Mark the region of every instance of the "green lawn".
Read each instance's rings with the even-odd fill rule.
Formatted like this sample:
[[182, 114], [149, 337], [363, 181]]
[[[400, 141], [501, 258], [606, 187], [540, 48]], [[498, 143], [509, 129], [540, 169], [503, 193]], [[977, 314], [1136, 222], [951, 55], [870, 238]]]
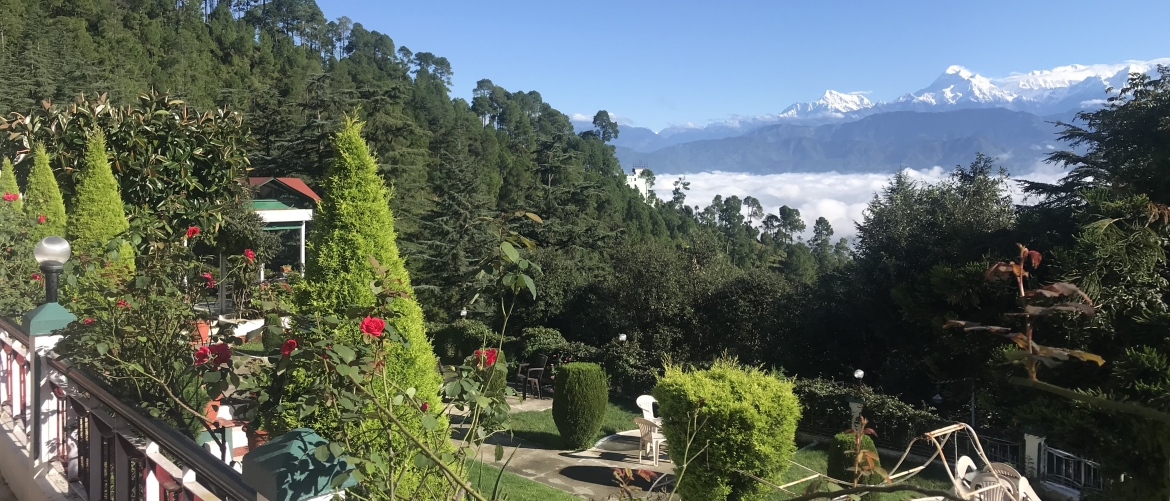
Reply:
[[[949, 491], [951, 487], [950, 480], [940, 466], [932, 465], [910, 479], [907, 483], [921, 487]], [[826, 444], [819, 444], [799, 450], [792, 460], [823, 474], [827, 468]], [[812, 475], [807, 470], [791, 465], [785, 472], [778, 484], [783, 484], [801, 479]], [[923, 497], [923, 495], [910, 492], [880, 494], [877, 499], [883, 501], [900, 501]], [[897, 457], [882, 456], [882, 463], [883, 467], [892, 468], [897, 462]], [[782, 492], [777, 492], [769, 497], [770, 501], [778, 501], [793, 497]], [[903, 471], [922, 465], [907, 459], [899, 470]], [[799, 494], [806, 484], [799, 484], [788, 489]]]
[[[505, 471], [500, 481], [500, 488], [496, 499], [506, 499], [510, 501], [580, 501], [580, 499], [566, 492], [520, 476], [510, 472]], [[491, 499], [496, 485], [496, 480], [500, 470], [493, 466], [473, 460], [468, 463], [468, 477], [473, 487], [486, 497]]]
[[268, 355], [261, 341], [252, 341], [236, 346], [234, 350], [238, 353], [254, 356], [263, 356]]
[[[530, 411], [511, 413], [509, 422], [513, 433], [518, 438], [555, 449], [562, 449], [562, 445], [559, 433], [553, 420], [551, 409], [544, 411]], [[632, 405], [609, 402], [605, 418], [598, 434], [594, 437], [594, 441], [617, 432], [637, 429], [632, 419], [642, 416], [641, 411]]]

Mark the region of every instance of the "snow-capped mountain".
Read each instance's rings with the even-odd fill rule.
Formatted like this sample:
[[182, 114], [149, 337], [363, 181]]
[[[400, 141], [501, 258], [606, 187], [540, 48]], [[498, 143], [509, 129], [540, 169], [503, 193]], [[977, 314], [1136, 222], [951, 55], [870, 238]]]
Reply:
[[[1143, 73], [1156, 77], [1158, 65], [1170, 66], [1170, 57], [1146, 61], [1128, 61], [1116, 64], [1072, 65], [990, 78], [958, 65], [950, 66], [928, 86], [917, 91], [904, 94], [888, 102], [872, 102], [860, 93], [844, 93], [828, 89], [817, 101], [792, 103], [781, 112], [748, 117], [738, 115], [704, 125], [686, 124], [669, 127], [657, 132], [643, 128], [622, 126], [622, 134], [612, 144], [646, 152], [676, 144], [700, 140], [711, 140], [737, 136], [768, 125], [779, 124], [818, 125], [851, 122], [876, 114], [898, 111], [939, 112], [971, 108], [1002, 108], [1045, 116], [1060, 115], [1101, 106], [1109, 96], [1107, 88], [1118, 89], [1125, 85], [1131, 73]], [[590, 128], [591, 124], [583, 122], [574, 124], [583, 129]]]
[[799, 102], [791, 105], [775, 117], [779, 120], [801, 118], [843, 118], [847, 114], [874, 107], [873, 103], [860, 93], [843, 93], [828, 89], [821, 98], [812, 102]]
[[962, 66], [952, 65], [929, 86], [916, 92], [903, 95], [890, 104], [894, 107], [904, 108], [906, 104], [918, 111], [927, 111], [923, 108], [979, 106], [1008, 106], [1019, 96], [998, 87], [987, 78], [974, 73]]

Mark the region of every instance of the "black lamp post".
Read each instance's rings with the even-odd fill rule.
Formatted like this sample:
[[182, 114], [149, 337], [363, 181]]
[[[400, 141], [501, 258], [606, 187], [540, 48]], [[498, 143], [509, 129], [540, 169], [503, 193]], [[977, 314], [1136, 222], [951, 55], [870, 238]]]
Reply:
[[59, 277], [65, 263], [71, 255], [71, 248], [69, 243], [63, 238], [56, 236], [50, 236], [41, 240], [35, 247], [33, 253], [36, 260], [45, 276], [46, 288], [46, 303], [56, 303], [58, 299]]

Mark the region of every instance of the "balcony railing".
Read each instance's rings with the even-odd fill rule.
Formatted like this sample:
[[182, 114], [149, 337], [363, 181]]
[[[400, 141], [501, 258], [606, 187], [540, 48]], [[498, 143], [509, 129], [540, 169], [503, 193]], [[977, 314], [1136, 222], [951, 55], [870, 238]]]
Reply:
[[241, 474], [166, 423], [144, 416], [135, 409], [115, 398], [104, 384], [36, 346], [20, 327], [0, 317], [0, 374], [4, 379], [0, 387], [0, 411], [11, 417], [2, 423], [11, 426], [13, 435], [23, 440], [31, 472], [34, 465], [47, 464], [68, 480], [70, 490], [83, 500], [142, 500], [146, 501], [197, 500], [249, 501], [259, 499], [255, 490], [244, 483]]
[[1040, 473], [1043, 480], [1079, 490], [1100, 490], [1102, 486], [1099, 463], [1082, 458], [1072, 453], [1042, 445], [1041, 450]]

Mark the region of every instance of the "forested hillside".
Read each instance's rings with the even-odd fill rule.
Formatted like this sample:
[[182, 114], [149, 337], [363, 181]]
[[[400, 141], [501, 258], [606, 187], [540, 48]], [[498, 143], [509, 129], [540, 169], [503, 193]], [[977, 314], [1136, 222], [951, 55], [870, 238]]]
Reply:
[[[521, 294], [506, 333], [512, 337], [532, 326], [558, 329], [569, 343], [564, 352], [603, 362], [614, 386], [626, 393], [645, 390], [668, 355], [674, 362], [703, 365], [724, 353], [792, 375], [845, 379], [856, 368], [866, 369], [866, 382], [915, 404], [942, 397], [938, 410], [944, 417], [969, 416], [973, 390], [980, 425], [1041, 428], [1051, 439], [1101, 460], [1106, 475], [1135, 478], [1117, 489], [1151, 488], [1128, 498], [1164, 497], [1170, 441], [1166, 423], [1093, 408], [1007, 381], [1031, 355], [993, 335], [944, 328], [949, 319], [1012, 323], [1018, 308], [1016, 283], [988, 281], [988, 265], [1017, 256], [1017, 242], [1041, 253], [1044, 262], [1025, 279], [1029, 288], [1060, 281], [1077, 283], [1100, 310], [1092, 319], [1055, 312], [1039, 321], [1036, 342], [1083, 350], [1105, 357], [1103, 366], [1071, 359], [1042, 370], [1040, 379], [1079, 391], [1170, 412], [1169, 275], [1166, 266], [1170, 195], [1166, 118], [1170, 113], [1170, 71], [1158, 79], [1136, 78], [1111, 105], [1061, 126], [1064, 149], [1049, 158], [1072, 169], [1058, 185], [1027, 185], [1038, 205], [1014, 207], [1010, 180], [990, 157], [968, 158], [942, 183], [924, 186], [898, 174], [871, 202], [852, 250], [822, 217], [811, 227], [812, 239], [801, 241], [807, 224], [788, 206], [770, 215], [752, 198], [717, 197], [704, 208], [687, 199], [686, 180], [656, 180], [675, 186], [671, 200], [645, 199], [629, 186], [609, 142], [619, 130], [603, 110], [594, 119], [594, 130], [575, 133], [568, 117], [533, 91], [505, 90], [482, 76], [470, 101], [451, 97], [450, 78], [459, 65], [439, 55], [410, 49], [352, 19], [326, 20], [312, 0], [179, 1], [171, 0], [0, 0], [0, 111], [31, 116], [105, 93], [113, 106], [132, 105], [140, 93], [161, 92], [184, 101], [194, 116], [215, 108], [241, 112], [252, 175], [297, 176], [316, 187], [332, 161], [328, 138], [355, 109], [389, 186], [400, 248], [432, 334], [451, 332], [464, 307], [470, 319], [501, 329], [499, 297], [479, 283], [475, 272], [500, 252], [497, 221], [537, 243], [525, 256], [540, 265], [536, 298]], [[32, 162], [26, 146], [9, 136], [3, 143], [3, 156], [15, 159], [22, 186]], [[52, 162], [68, 201], [74, 160], [59, 154]]]

